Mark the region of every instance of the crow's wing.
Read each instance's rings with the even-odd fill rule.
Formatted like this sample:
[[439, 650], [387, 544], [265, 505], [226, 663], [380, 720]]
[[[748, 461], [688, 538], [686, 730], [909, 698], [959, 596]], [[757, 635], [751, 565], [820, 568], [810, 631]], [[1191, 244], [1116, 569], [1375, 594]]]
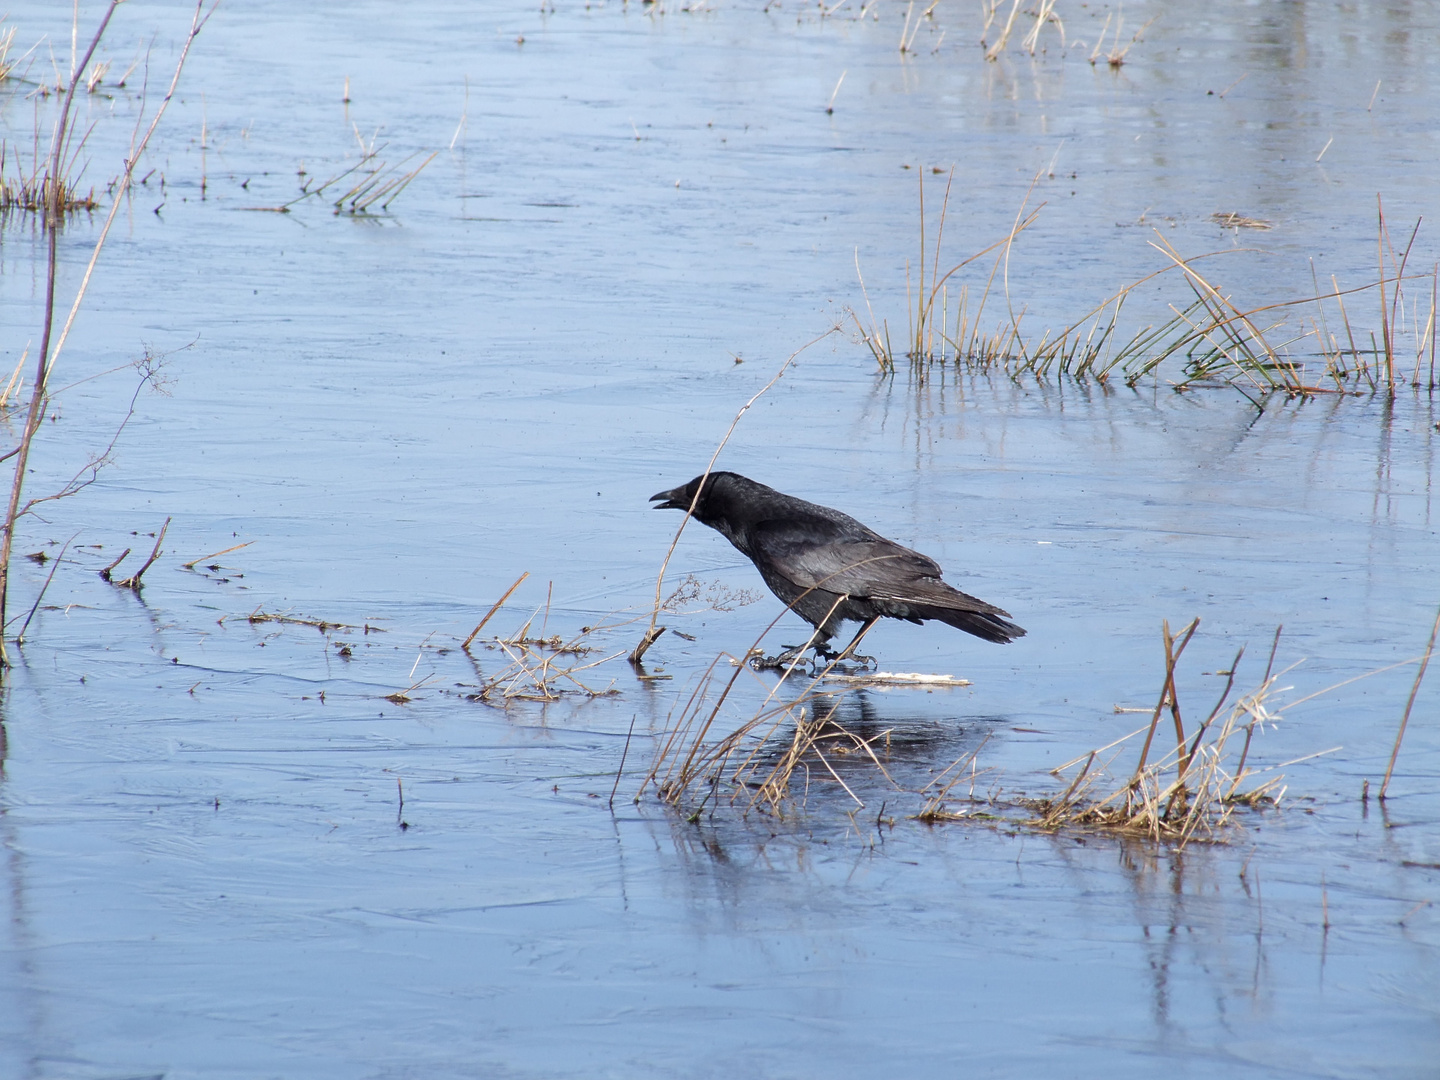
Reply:
[[951, 587], [943, 581], [941, 568], [931, 558], [883, 538], [854, 520], [838, 515], [840, 521], [823, 518], [761, 522], [749, 529], [747, 553], [763, 572], [777, 574], [801, 590], [815, 589], [847, 597], [860, 606], [841, 617], [859, 619], [886, 616], [914, 621], [937, 619], [990, 641], [1004, 643], [1024, 635], [1026, 630], [1008, 621], [1008, 612]]
[[942, 572], [938, 564], [924, 555], [887, 540], [867, 528], [858, 536], [855, 529], [823, 521], [792, 522], [771, 520], [752, 530], [751, 543], [757, 556], [801, 589], [818, 588], [834, 593], [867, 598], [913, 599], [917, 586], [923, 590], [926, 578], [938, 582]]

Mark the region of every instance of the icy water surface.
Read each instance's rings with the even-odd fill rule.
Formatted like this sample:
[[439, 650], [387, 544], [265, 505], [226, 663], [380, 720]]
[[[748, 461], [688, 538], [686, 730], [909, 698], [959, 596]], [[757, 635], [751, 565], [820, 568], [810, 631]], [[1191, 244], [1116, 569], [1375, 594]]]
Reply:
[[[20, 649], [3, 702], [0, 1075], [38, 1078], [1049, 1075], [1434, 1076], [1440, 1055], [1440, 744], [1432, 685], [1421, 686], [1386, 805], [1360, 795], [1378, 785], [1413, 681], [1418, 657], [1435, 614], [1434, 409], [1426, 393], [1253, 405], [1224, 389], [1177, 396], [1162, 379], [1130, 390], [944, 373], [883, 378], [848, 329], [813, 346], [741, 422], [720, 464], [848, 513], [938, 559], [956, 585], [1009, 609], [1030, 634], [1002, 650], [939, 626], [879, 626], [865, 644], [886, 669], [962, 675], [963, 690], [857, 690], [841, 702], [841, 722], [886, 746], [893, 787], [852, 756], [836, 766], [864, 808], [818, 772], [783, 820], [720, 809], [690, 822], [638, 788], [696, 678], [719, 652], [742, 653], [780, 608], [719, 535], [687, 528], [669, 573], [754, 603], [690, 604], [647, 657], [649, 681], [612, 659], [583, 676], [610, 695], [498, 707], [466, 699], [504, 660], [457, 644], [522, 571], [532, 574], [486, 630], [568, 634], [644, 612], [678, 516], [651, 513], [646, 498], [700, 472], [736, 412], [794, 350], [864, 303], [854, 272], [859, 257], [873, 307], [900, 337], [922, 170], [930, 207], [955, 168], [945, 249], [958, 259], [1005, 236], [1032, 180], [1043, 211], [1010, 260], [1010, 299], [1037, 328], [1073, 320], [1121, 285], [1161, 266], [1152, 227], [1186, 255], [1224, 248], [1224, 286], [1248, 304], [1303, 296], [1317, 277], [1360, 285], [1375, 275], [1377, 192], [1397, 246], [1434, 210], [1436, 13], [1426, 4], [1126, 5], [1120, 47], [1153, 18], [1118, 68], [1087, 62], [1112, 8], [1061, 3], [1029, 56], [1026, 14], [997, 61], [985, 62], [975, 10], [941, 3], [900, 55], [904, 4], [835, 10], [777, 5], [232, 5], [206, 27], [54, 377], [63, 387], [152, 351], [167, 354], [168, 396], [144, 395], [100, 482], [24, 524], [19, 552], [68, 550]], [[1247, 814], [1223, 842], [1185, 847], [990, 822], [921, 825], [919, 787], [977, 748], [977, 795], [1055, 794], [1050, 769], [1133, 730], [1161, 691], [1160, 624], [1201, 617], [1178, 682], [1190, 717], [1208, 710], [1241, 643], [1240, 685], [1258, 683], [1276, 625], [1289, 700], [1337, 685], [1256, 738], [1256, 764], [1285, 774], [1281, 809]], [[107, 444], [135, 386], [115, 373], [59, 393], [32, 463], [31, 491], [49, 492]], [[50, 35], [0, 91], [6, 142], [31, 153], [38, 79], [69, 55], [69, 5], [19, 5], [9, 15], [20, 51]], [[0, 229], [0, 297], [7, 357], [38, 339], [43, 245], [26, 218]], [[136, 1], [122, 6], [102, 55], [122, 73], [149, 42], [152, 107], [189, 11]], [[402, 172], [437, 154], [385, 212], [353, 217], [301, 192], [357, 164], [363, 147]], [[140, 106], [140, 76], [85, 100], [87, 179], [104, 193]], [[168, 516], [165, 551], [137, 597], [95, 575], [127, 546], [144, 555]], [[101, 219], [67, 227], [62, 281], [73, 290]], [[52, 566], [19, 559], [16, 614], [28, 611]], [[634, 646], [634, 624], [595, 635], [596, 661]], [[726, 723], [748, 714], [767, 685], [746, 680]], [[1266, 231], [1220, 228], [1217, 211], [1264, 220]], [[1379, 326], [1368, 294], [1351, 314], [1359, 334]], [[1423, 226], [1411, 259], [1432, 266], [1437, 248]]]

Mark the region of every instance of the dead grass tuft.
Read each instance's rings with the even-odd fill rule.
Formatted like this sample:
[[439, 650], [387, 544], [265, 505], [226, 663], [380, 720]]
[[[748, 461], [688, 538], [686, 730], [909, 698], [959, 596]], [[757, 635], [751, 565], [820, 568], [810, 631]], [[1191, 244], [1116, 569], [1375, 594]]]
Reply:
[[[579, 674], [626, 655], [623, 649], [594, 660], [589, 657], [604, 650], [594, 642], [599, 634], [631, 625], [636, 619], [584, 627], [573, 637], [547, 633], [552, 594], [547, 590], [546, 603], [532, 614], [522, 626], [507, 636], [479, 640], [484, 649], [502, 653], [507, 660], [496, 674], [485, 676], [476, 661], [477, 684], [462, 684], [465, 699], [503, 707], [518, 701], [554, 702], [570, 694], [593, 698], [618, 694], [613, 684], [597, 688], [578, 678]], [[513, 583], [464, 641], [461, 648], [475, 661], [471, 648], [481, 630], [527, 577], [528, 571]], [[539, 634], [531, 633], [535, 618], [543, 619]]]
[[[1244, 649], [1238, 651], [1219, 700], [1191, 737], [1187, 738], [1175, 683], [1175, 667], [1200, 624], [1197, 618], [1174, 635], [1165, 621], [1162, 631], [1166, 665], [1161, 693], [1148, 725], [1052, 771], [1063, 779], [1070, 772], [1068, 787], [1058, 796], [1023, 801], [1036, 815], [1030, 823], [1044, 830], [1081, 827], [1138, 835], [1183, 846], [1193, 840], [1221, 840], [1237, 807], [1277, 806], [1284, 793], [1283, 776], [1272, 769], [1257, 770], [1247, 765], [1255, 733], [1280, 721], [1284, 708], [1274, 704], [1283, 672], [1273, 671], [1281, 630], [1277, 628], [1265, 674], [1257, 688], [1235, 700], [1226, 711]], [[1144, 736], [1138, 760], [1127, 780], [1115, 783], [1109, 770], [1124, 746], [1140, 734]], [[1152, 762], [1150, 753], [1164, 714], [1170, 714], [1176, 740], [1173, 749]]]

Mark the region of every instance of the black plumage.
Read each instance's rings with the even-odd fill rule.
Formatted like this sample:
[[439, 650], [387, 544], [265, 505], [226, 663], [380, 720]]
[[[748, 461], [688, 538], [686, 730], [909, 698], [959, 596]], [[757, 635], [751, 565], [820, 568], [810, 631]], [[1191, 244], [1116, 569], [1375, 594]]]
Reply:
[[830, 656], [827, 643], [844, 620], [862, 622], [862, 631], [882, 616], [918, 623], [936, 619], [991, 642], [1007, 643], [1027, 633], [1003, 610], [951, 587], [942, 580], [942, 569], [929, 557], [884, 538], [847, 514], [788, 495], [732, 472], [715, 472], [651, 497], [656, 509], [692, 509], [694, 518], [720, 532], [754, 563], [772, 592], [816, 628], [816, 651]]

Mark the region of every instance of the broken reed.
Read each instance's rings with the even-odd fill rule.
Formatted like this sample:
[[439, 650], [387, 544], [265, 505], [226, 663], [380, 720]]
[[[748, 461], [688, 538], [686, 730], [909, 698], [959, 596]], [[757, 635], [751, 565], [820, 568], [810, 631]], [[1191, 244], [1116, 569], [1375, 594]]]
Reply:
[[[1037, 219], [1039, 208], [1027, 214], [1028, 192], [1007, 236], [941, 273], [941, 250], [951, 189], [948, 182], [931, 246], [921, 172], [919, 260], [906, 266], [908, 326], [904, 350], [913, 374], [923, 379], [938, 363], [978, 374], [1001, 373], [1013, 379], [1092, 379], [1104, 386], [1115, 380], [1131, 388], [1147, 377], [1166, 378], [1177, 392], [1206, 388], [1233, 388], [1258, 403], [1273, 393], [1302, 398], [1328, 394], [1393, 394], [1403, 386], [1436, 390], [1437, 317], [1440, 313], [1440, 262], [1420, 274], [1409, 267], [1419, 227], [1418, 220], [1402, 249], [1395, 248], [1381, 202], [1377, 199], [1377, 279], [1359, 287], [1343, 288], [1333, 275], [1327, 292], [1315, 276], [1313, 294], [1292, 301], [1249, 307], [1237, 303], [1201, 262], [1238, 251], [1230, 249], [1185, 258], [1160, 234], [1150, 245], [1167, 260], [1163, 267], [1117, 290], [1059, 333], [1046, 329], [1037, 340], [1023, 328], [1027, 308], [1015, 309], [1009, 286], [1009, 261], [1016, 238]], [[1125, 303], [1140, 289], [1179, 274], [1186, 295], [1169, 303], [1170, 318], [1124, 337], [1119, 330]], [[850, 316], [883, 373], [893, 373], [897, 363], [887, 320], [876, 321], [856, 252], [856, 270], [869, 319], [867, 327], [851, 309]], [[952, 287], [955, 274], [993, 252], [994, 256], [976, 300], [968, 283]], [[1351, 317], [1358, 299], [1367, 295], [1378, 315], [1379, 333], [1359, 329]], [[993, 331], [983, 330], [985, 310], [1003, 301], [1007, 312]]]
[[334, 215], [361, 216], [386, 211], [390, 205], [439, 153], [434, 151], [411, 169], [403, 168], [419, 156], [419, 152], [412, 153], [393, 166], [378, 157], [387, 147], [366, 146], [357, 129], [356, 134], [361, 146], [361, 157], [358, 162], [322, 181], [315, 183], [308, 177], [301, 183], [301, 194], [288, 202], [275, 206], [246, 207], [241, 209], [282, 213], [290, 213], [292, 208], [308, 199], [329, 199]]

